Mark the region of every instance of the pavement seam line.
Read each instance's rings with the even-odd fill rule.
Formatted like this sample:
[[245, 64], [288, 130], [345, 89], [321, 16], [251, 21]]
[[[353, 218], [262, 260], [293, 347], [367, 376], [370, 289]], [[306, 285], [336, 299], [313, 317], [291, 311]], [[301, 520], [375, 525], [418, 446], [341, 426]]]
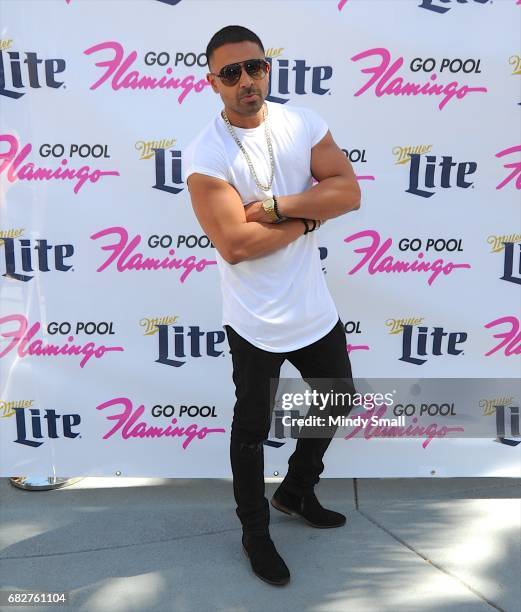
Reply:
[[[200, 533], [169, 538], [162, 538], [158, 540], [153, 540], [145, 542], [140, 542], [122, 545], [112, 546], [84, 549], [80, 550], [41, 554], [0, 557], [0, 561], [11, 560], [17, 560], [52, 557], [105, 551], [116, 550], [120, 550], [133, 547], [164, 543], [193, 538], [226, 533], [237, 531], [241, 531], [241, 527], [233, 528]], [[277, 521], [271, 521], [272, 524], [284, 523], [284, 517]]]
[[499, 612], [508, 612], [491, 601], [487, 597], [456, 575], [431, 560], [419, 551], [381, 524], [375, 519], [368, 515], [362, 510], [358, 508], [358, 512], [367, 520], [387, 534], [400, 544], [418, 556], [426, 562], [451, 578], [458, 582], [475, 595], [490, 606]]
[[358, 485], [357, 478], [353, 478], [353, 489], [355, 506], [355, 510], [359, 511], [359, 504], [358, 489]]

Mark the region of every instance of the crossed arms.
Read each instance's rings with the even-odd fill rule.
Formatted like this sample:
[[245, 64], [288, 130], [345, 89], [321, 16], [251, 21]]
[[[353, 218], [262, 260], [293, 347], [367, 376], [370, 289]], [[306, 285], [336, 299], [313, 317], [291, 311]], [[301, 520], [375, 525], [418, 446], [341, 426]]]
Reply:
[[328, 130], [324, 138], [311, 149], [311, 173], [318, 183], [300, 194], [277, 196], [279, 211], [287, 220], [276, 224], [271, 221], [264, 211], [260, 202], [253, 202], [245, 207], [237, 191], [228, 183], [223, 180], [197, 173], [191, 174], [187, 181], [193, 208], [199, 223], [222, 257], [230, 264], [234, 264], [269, 254], [289, 244], [302, 235], [305, 228], [300, 218], [323, 220], [330, 219], [360, 208], [360, 189], [350, 162], [335, 142]]

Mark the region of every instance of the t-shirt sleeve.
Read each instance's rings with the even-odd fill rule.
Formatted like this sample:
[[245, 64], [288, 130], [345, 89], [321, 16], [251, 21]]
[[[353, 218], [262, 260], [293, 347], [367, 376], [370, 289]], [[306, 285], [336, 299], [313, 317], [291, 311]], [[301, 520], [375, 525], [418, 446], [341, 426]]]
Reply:
[[325, 120], [316, 112], [306, 107], [304, 114], [304, 120], [306, 124], [309, 136], [310, 144], [311, 148], [318, 144], [326, 134], [329, 128]]
[[228, 169], [223, 153], [217, 148], [213, 146], [209, 146], [200, 141], [196, 141], [190, 145], [185, 151], [183, 155], [182, 173], [183, 181], [186, 182], [189, 176], [194, 173], [198, 173], [221, 179], [225, 181], [229, 182]]

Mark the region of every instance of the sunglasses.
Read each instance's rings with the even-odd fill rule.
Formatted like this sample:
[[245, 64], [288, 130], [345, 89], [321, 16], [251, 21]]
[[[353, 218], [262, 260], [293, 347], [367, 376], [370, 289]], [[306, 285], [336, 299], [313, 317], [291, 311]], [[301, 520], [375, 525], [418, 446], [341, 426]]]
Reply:
[[250, 77], [257, 80], [264, 78], [269, 70], [269, 63], [263, 59], [251, 59], [246, 61], [225, 65], [218, 74], [209, 73], [221, 79], [222, 83], [226, 86], [233, 86], [238, 82], [241, 76], [243, 67]]

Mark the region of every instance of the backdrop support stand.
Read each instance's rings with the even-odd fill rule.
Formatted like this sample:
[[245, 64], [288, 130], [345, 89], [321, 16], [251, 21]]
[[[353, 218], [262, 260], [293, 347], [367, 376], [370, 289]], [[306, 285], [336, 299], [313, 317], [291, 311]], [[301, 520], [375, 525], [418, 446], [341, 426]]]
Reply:
[[80, 477], [77, 478], [61, 477], [17, 476], [9, 479], [11, 484], [16, 487], [21, 489], [33, 491], [50, 490], [66, 487], [71, 485], [83, 479]]

